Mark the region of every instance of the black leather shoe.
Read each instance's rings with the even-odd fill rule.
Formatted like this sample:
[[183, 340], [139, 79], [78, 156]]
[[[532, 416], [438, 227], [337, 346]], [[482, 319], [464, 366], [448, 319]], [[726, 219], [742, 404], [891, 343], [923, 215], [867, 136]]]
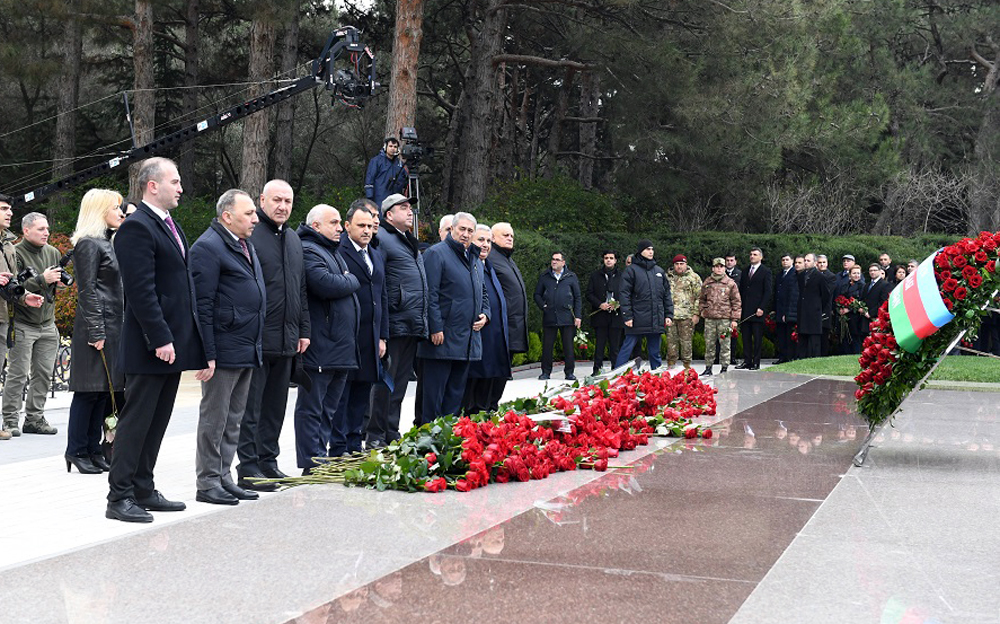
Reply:
[[272, 479], [284, 479], [290, 476], [275, 468], [265, 468], [261, 471], [265, 477]]
[[198, 490], [196, 494], [196, 500], [200, 502], [223, 505], [237, 505], [240, 500], [221, 487], [217, 486], [206, 490]]
[[264, 479], [268, 478], [261, 472], [255, 472], [242, 475], [238, 478], [237, 486], [245, 490], [250, 490], [260, 492], [272, 492], [278, 489], [277, 484], [271, 483], [258, 483], [249, 479]]
[[757, 365], [752, 365], [747, 368], [747, 370], [758, 370], [761, 368]]
[[126, 498], [118, 501], [109, 501], [106, 512], [106, 518], [110, 519], [114, 519], [125, 522], [148, 523], [153, 521], [153, 516], [138, 506], [134, 500], [130, 498]]
[[223, 484], [222, 488], [227, 492], [239, 500], [259, 500], [259, 495], [257, 492], [245, 490], [235, 484], [230, 483], [228, 484]]
[[144, 499], [136, 499], [136, 504], [148, 511], [160, 511], [165, 512], [178, 511], [182, 511], [186, 509], [185, 503], [177, 501], [171, 501], [165, 498], [158, 490], [154, 490], [153, 494], [149, 497]]
[[573, 374], [569, 374], [565, 375], [565, 380], [569, 381], [573, 381], [577, 380], [577, 377]]
[[98, 467], [94, 466], [89, 457], [79, 457], [66, 454], [64, 458], [66, 462], [67, 472], [71, 472], [71, 466], [75, 466], [81, 474], [99, 474], [102, 472]]
[[707, 366], [705, 370], [699, 375], [705, 377], [709, 376], [712, 376], [712, 368], [711, 366]]
[[365, 442], [365, 449], [378, 449], [383, 448], [387, 446], [386, 442], [382, 440], [372, 439], [374, 440], [369, 440]]
[[744, 363], [737, 365], [735, 368], [739, 370], [746, 370], [750, 369], [750, 367], [745, 361]]
[[110, 471], [110, 465], [107, 461], [103, 454], [98, 453], [90, 455], [90, 459], [94, 466], [98, 468], [104, 472]]
[[549, 380], [550, 378], [549, 374], [546, 374], [544, 373], [538, 376], [539, 381], [540, 380]]

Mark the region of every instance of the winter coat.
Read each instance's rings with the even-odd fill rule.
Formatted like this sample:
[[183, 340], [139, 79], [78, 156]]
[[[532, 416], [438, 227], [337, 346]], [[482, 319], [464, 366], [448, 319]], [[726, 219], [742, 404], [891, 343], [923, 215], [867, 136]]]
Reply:
[[673, 318], [673, 305], [669, 282], [663, 269], [653, 261], [638, 255], [623, 273], [621, 287], [621, 310], [624, 321], [633, 320], [632, 327], [625, 326], [625, 333], [641, 335], [663, 333], [666, 318]]
[[[109, 380], [115, 391], [124, 391], [124, 376], [115, 364], [120, 345], [124, 311], [124, 300], [119, 266], [110, 237], [95, 238], [87, 237], [79, 239], [74, 249], [74, 270], [77, 289], [77, 303], [71, 347], [69, 390], [76, 392], [109, 392]], [[89, 344], [104, 340], [103, 354]]]
[[304, 223], [297, 230], [303, 250], [308, 302], [308, 311], [312, 336], [309, 347], [303, 355], [303, 366], [308, 370], [322, 372], [326, 370], [353, 370], [358, 368], [358, 356], [357, 341], [360, 313], [360, 308], [355, 294], [360, 287], [359, 279], [349, 272], [347, 264], [338, 253], [339, 242], [329, 240]]
[[621, 272], [616, 268], [610, 273], [606, 273], [603, 267], [591, 273], [586, 298], [596, 312], [590, 316], [590, 322], [593, 327], [621, 326], [621, 314], [620, 309], [613, 312], [609, 311], [600, 311], [600, 305], [607, 302], [609, 296], [617, 299], [617, 293], [620, 288]]
[[[10, 230], [5, 229], [0, 232], [0, 272], [7, 272], [16, 275], [18, 271], [18, 267], [15, 247], [13, 243], [17, 238]], [[5, 286], [0, 289], [0, 324], [7, 324], [9, 320], [8, 300], [14, 299]]]
[[216, 368], [233, 369], [258, 367], [262, 365], [262, 342], [266, 305], [264, 278], [259, 260], [251, 243], [246, 244], [252, 261], [248, 262], [238, 241], [217, 219], [210, 226], [190, 248], [190, 261], [197, 299], [196, 303], [206, 359], [215, 361]]
[[24, 286], [27, 291], [42, 295], [45, 299], [41, 306], [37, 308], [31, 307], [19, 302], [14, 303], [14, 318], [16, 323], [25, 323], [36, 326], [48, 325], [55, 321], [55, 297], [59, 282], [51, 284], [46, 283], [42, 274], [47, 269], [57, 264], [61, 256], [58, 250], [53, 246], [46, 244], [40, 247], [22, 239], [18, 244], [14, 245], [18, 267], [15, 274], [27, 267], [34, 269], [36, 276], [24, 281]]
[[408, 184], [408, 176], [407, 171], [399, 155], [394, 159], [390, 159], [383, 149], [374, 157], [369, 162], [366, 173], [364, 190], [367, 198], [373, 200], [379, 207], [385, 198], [394, 193], [402, 193]]
[[507, 250], [494, 245], [488, 257], [493, 266], [502, 288], [506, 304], [509, 339], [509, 353], [526, 353], [528, 346], [528, 335], [527, 324], [528, 306], [525, 282], [519, 269], [512, 257], [513, 249]]
[[793, 323], [797, 322], [799, 290], [797, 273], [794, 267], [788, 269], [787, 274], [775, 273], [775, 302], [774, 307], [776, 323]]
[[577, 275], [565, 267], [560, 279], [556, 280], [554, 273], [550, 270], [543, 271], [539, 276], [534, 294], [534, 301], [543, 312], [543, 327], [550, 327], [573, 326], [576, 318], [581, 318], [582, 309], [581, 291]]
[[718, 280], [714, 279], [714, 274], [704, 280], [699, 299], [699, 315], [706, 319], [725, 319], [741, 321], [741, 300], [738, 287], [735, 281], [724, 275]]
[[269, 357], [291, 357], [297, 353], [299, 338], [310, 338], [310, 319], [308, 309], [305, 278], [303, 272], [303, 251], [298, 235], [287, 223], [279, 229], [276, 223], [261, 210], [257, 210], [259, 221], [250, 239], [255, 248], [262, 268], [265, 281], [267, 306], [263, 339], [263, 354]]
[[698, 313], [700, 295], [702, 291], [703, 281], [690, 267], [681, 275], [672, 270], [668, 271], [668, 279], [670, 284], [671, 296], [674, 306], [674, 318], [678, 320], [689, 319]]
[[803, 270], [799, 275], [799, 293], [797, 322], [799, 335], [823, 334], [823, 317], [830, 314], [830, 301], [827, 280], [816, 268]]
[[430, 341], [421, 342], [418, 346], [417, 357], [429, 359], [476, 361], [482, 358], [482, 333], [473, 331], [472, 324], [484, 313], [492, 323], [498, 311], [492, 311], [484, 285], [484, 265], [478, 258], [479, 248], [471, 244], [467, 250], [449, 235], [445, 239], [429, 248], [424, 254], [425, 266], [428, 279], [428, 309], [429, 331], [431, 335], [440, 332], [444, 332], [444, 343], [436, 346]]
[[360, 286], [356, 294], [360, 311], [357, 342], [359, 358], [359, 367], [349, 378], [358, 381], [376, 382], [380, 379], [382, 367], [378, 353], [379, 340], [388, 340], [389, 336], [387, 293], [385, 287], [385, 264], [382, 254], [369, 245], [367, 254], [371, 260], [373, 269], [371, 274], [361, 254], [356, 249], [345, 231], [341, 236], [338, 253], [346, 263], [349, 271], [357, 278]]
[[[761, 263], [751, 276], [751, 267], [747, 267], [741, 275], [739, 284], [742, 306], [743, 322], [763, 323], [773, 304], [773, 291], [772, 272]], [[763, 316], [756, 316], [757, 309], [763, 310]]]
[[482, 359], [471, 363], [468, 376], [470, 379], [495, 378], [511, 379], [511, 360], [508, 347], [507, 305], [505, 300], [503, 290], [494, 267], [488, 257], [484, 262], [484, 283], [489, 303], [495, 319], [485, 325], [480, 332], [482, 341]]
[[401, 232], [393, 226], [383, 221], [375, 239], [379, 242], [379, 249], [385, 260], [385, 286], [388, 303], [388, 319], [389, 337], [413, 337], [424, 338], [428, 337], [427, 324], [427, 282], [423, 256], [419, 252], [417, 239], [409, 231]]

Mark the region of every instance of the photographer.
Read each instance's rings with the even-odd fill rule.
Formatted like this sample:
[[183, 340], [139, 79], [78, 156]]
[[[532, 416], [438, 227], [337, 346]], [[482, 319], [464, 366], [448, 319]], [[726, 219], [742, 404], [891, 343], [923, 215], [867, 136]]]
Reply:
[[369, 162], [365, 179], [365, 196], [379, 206], [386, 197], [393, 194], [404, 193], [408, 183], [408, 172], [399, 156], [400, 148], [400, 141], [395, 137], [387, 137], [384, 143], [383, 149]]
[[[23, 240], [15, 246], [18, 271], [28, 268], [34, 270], [35, 276], [25, 280], [23, 284], [26, 290], [43, 295], [45, 300], [40, 307], [31, 307], [18, 303], [14, 303], [14, 343], [9, 354], [8, 373], [3, 395], [2, 410], [5, 428], [16, 437], [20, 432], [51, 435], [57, 433], [57, 429], [49, 424], [44, 417], [44, 408], [59, 342], [59, 335], [54, 320], [54, 300], [57, 284], [63, 279], [64, 271], [58, 265], [60, 254], [56, 248], [48, 244], [49, 226], [46, 216], [32, 211], [22, 218]], [[24, 387], [28, 380], [30, 370], [31, 382], [27, 396], [24, 427], [19, 430], [18, 425]]]

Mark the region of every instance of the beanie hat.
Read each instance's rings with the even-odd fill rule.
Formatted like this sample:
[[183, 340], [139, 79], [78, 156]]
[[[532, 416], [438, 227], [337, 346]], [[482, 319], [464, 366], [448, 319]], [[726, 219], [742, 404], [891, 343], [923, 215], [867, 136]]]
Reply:
[[653, 247], [653, 242], [648, 239], [640, 239], [638, 243], [636, 255], [640, 255], [646, 248]]

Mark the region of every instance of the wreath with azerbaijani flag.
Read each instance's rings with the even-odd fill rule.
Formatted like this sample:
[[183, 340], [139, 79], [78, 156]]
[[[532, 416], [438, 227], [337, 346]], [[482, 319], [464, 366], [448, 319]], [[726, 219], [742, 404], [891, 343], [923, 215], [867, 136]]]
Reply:
[[855, 394], [859, 412], [872, 427], [890, 421], [908, 394], [922, 382], [958, 335], [964, 331], [967, 338], [975, 337], [987, 308], [993, 306], [1000, 283], [996, 270], [997, 249], [1000, 244], [1000, 233], [984, 232], [975, 238], [965, 238], [932, 254], [913, 272], [897, 285], [871, 325], [871, 333], [864, 341], [860, 359], [861, 371], [855, 379], [859, 386]]

